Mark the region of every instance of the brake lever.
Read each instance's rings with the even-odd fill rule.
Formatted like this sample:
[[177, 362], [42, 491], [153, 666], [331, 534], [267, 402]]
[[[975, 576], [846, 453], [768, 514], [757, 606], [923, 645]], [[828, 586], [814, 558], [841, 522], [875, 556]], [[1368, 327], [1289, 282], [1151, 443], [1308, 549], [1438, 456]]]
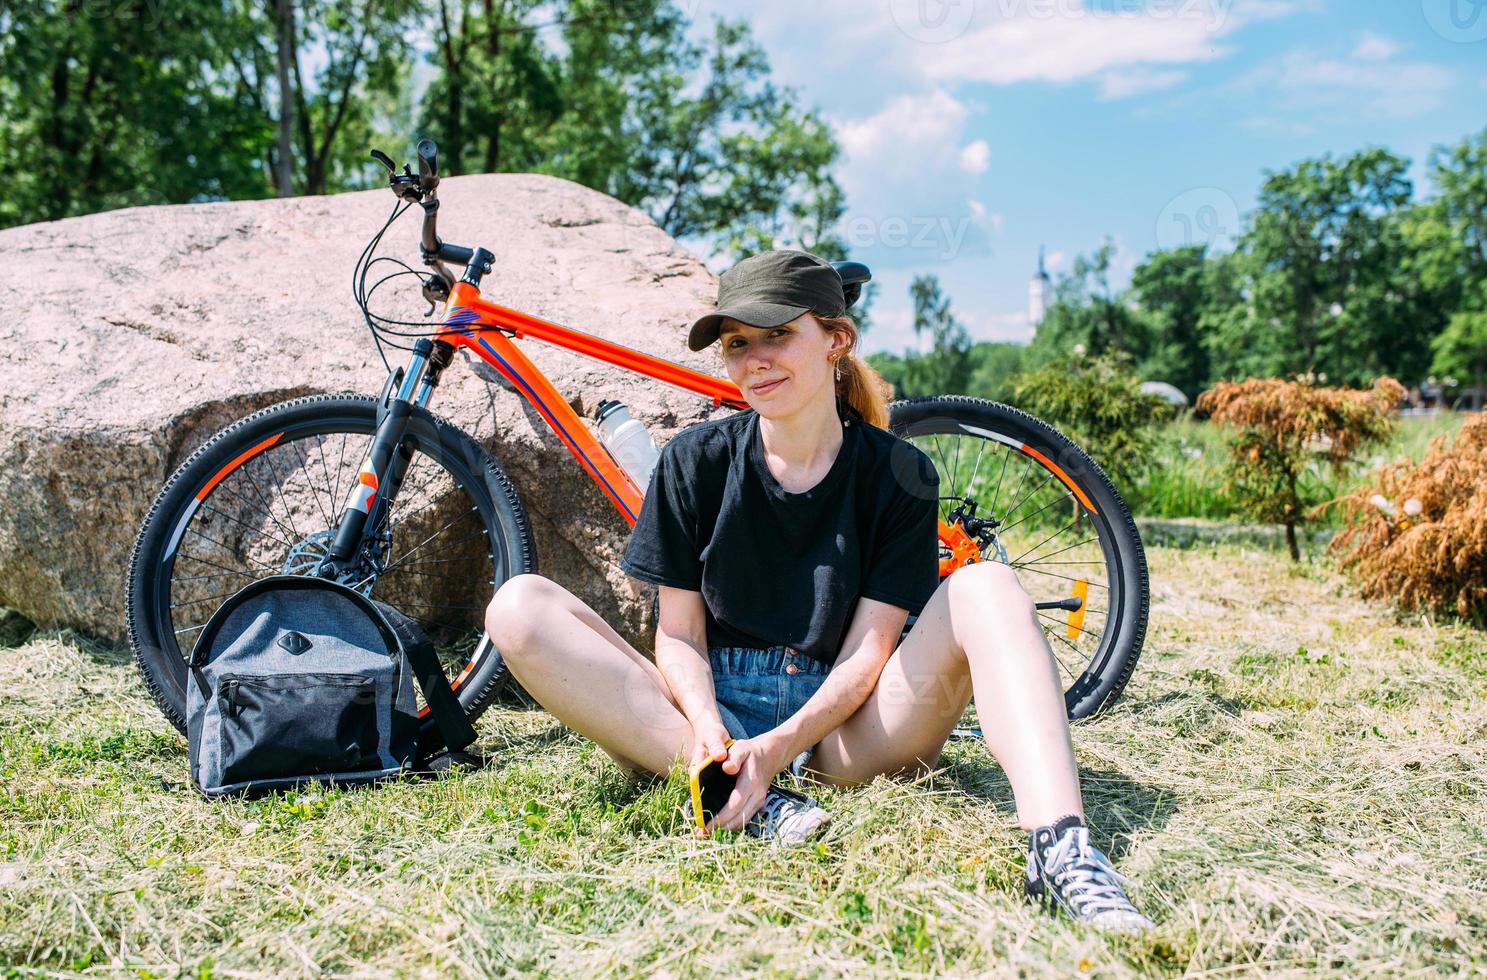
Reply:
[[388, 170], [390, 175], [396, 176], [396, 166], [394, 162], [388, 155], [381, 151], [373, 148], [370, 152], [370, 156], [379, 162]]
[[452, 281], [441, 263], [435, 273], [429, 276], [423, 281], [422, 294], [425, 300], [430, 303], [430, 307], [424, 314], [425, 318], [434, 314], [437, 304], [447, 302], [452, 286]]

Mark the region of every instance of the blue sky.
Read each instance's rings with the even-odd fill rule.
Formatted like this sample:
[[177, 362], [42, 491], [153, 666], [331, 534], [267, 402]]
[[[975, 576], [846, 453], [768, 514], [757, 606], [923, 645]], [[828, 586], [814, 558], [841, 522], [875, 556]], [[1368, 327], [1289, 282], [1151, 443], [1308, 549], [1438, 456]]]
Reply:
[[837, 173], [850, 199], [844, 230], [855, 256], [870, 264], [881, 287], [866, 350], [901, 350], [914, 344], [907, 285], [915, 274], [937, 273], [974, 339], [1028, 340], [1027, 287], [1042, 243], [1055, 275], [1109, 236], [1118, 244], [1118, 280], [1151, 250], [1197, 241], [1228, 242], [1252, 205], [1264, 172], [1310, 156], [1384, 145], [1413, 159], [1417, 193], [1425, 192], [1424, 163], [1431, 148], [1487, 127], [1487, 0], [809, 0], [681, 0], [702, 31], [715, 16], [747, 19], [770, 56], [775, 74], [829, 119], [845, 152]]

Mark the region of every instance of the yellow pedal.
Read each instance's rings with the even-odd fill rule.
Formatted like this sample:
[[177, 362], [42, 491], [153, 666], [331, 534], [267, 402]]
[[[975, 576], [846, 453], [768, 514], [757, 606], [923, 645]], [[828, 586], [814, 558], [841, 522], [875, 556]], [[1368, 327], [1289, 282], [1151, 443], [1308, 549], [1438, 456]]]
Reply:
[[1088, 586], [1088, 579], [1082, 578], [1075, 581], [1073, 589], [1073, 596], [1080, 600], [1079, 608], [1069, 613], [1067, 624], [1067, 634], [1070, 639], [1076, 639], [1083, 631], [1082, 627], [1087, 608]]

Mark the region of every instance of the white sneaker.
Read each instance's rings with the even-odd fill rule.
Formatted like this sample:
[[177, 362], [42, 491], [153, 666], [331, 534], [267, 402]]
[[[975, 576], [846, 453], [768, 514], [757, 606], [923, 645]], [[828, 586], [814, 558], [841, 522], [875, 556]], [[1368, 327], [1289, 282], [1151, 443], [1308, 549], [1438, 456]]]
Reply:
[[1121, 886], [1129, 880], [1116, 872], [1106, 856], [1089, 842], [1087, 829], [1080, 818], [1069, 816], [1048, 827], [1038, 827], [1030, 836], [1025, 890], [1028, 897], [1050, 912], [1061, 908], [1074, 920], [1109, 930], [1137, 933], [1153, 928], [1153, 923], [1136, 909]]
[[830, 820], [830, 814], [813, 799], [801, 793], [772, 784], [761, 807], [746, 824], [745, 831], [749, 835], [772, 841], [776, 846], [803, 843]]

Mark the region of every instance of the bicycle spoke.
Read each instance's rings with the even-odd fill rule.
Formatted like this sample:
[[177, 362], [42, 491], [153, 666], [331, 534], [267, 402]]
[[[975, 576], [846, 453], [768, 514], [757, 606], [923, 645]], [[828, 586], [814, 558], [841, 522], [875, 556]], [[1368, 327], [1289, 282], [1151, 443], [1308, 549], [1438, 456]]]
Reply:
[[1073, 630], [1081, 634], [1087, 633], [1082, 626], [1073, 625], [1057, 619], [1041, 610], [1037, 614], [1049, 622], [1069, 630]]
[[[1019, 498], [1016, 504], [1009, 509], [1003, 516], [1004, 520], [1008, 518], [1020, 508], [1024, 502], [1035, 497], [1038, 492], [1054, 478], [1052, 473], [1048, 472], [1040, 483], [1029, 493]], [[1032, 464], [1028, 464], [1024, 471], [1024, 477], [1028, 469], [1034, 468]], [[1020, 489], [1023, 484], [1019, 484]]]
[[1007, 467], [1011, 457], [1011, 449], [1004, 444], [998, 443], [998, 445], [1002, 451], [1002, 464], [990, 511], [991, 515], [996, 516], [998, 512], [996, 508], [999, 501], [1000, 493], [1005, 476]]
[[987, 440], [979, 438], [976, 459], [971, 477], [967, 487], [968, 491], [974, 491], [976, 479]]
[[1049, 508], [1065, 500], [1071, 499], [1073, 495], [1071, 491], [1066, 491], [1063, 496], [1055, 498], [1036, 511], [1026, 515], [1010, 525], [1006, 525], [997, 529], [998, 535], [1003, 534], [1044, 512]]
[[[317, 510], [319, 510], [326, 527], [330, 527], [332, 522], [321, 501], [320, 496], [315, 490], [312, 483], [309, 489]], [[288, 444], [293, 448], [300, 463], [300, 472], [306, 472], [309, 468], [309, 462], [304, 456], [296, 441], [292, 441]]]
[[[272, 500], [263, 491], [261, 486], [251, 472], [253, 461], [249, 460], [236, 471], [243, 474], [244, 479], [248, 480], [257, 490], [264, 504], [264, 515], [286, 534], [297, 540], [302, 539], [302, 535], [293, 527], [293, 521], [288, 528], [274, 516]], [[216, 489], [227, 489], [225, 480], [217, 485]], [[231, 491], [236, 495], [236, 490]]]
[[[1096, 542], [1098, 537], [1084, 539], [1057, 551], [1051, 552], [1047, 557], [1060, 554], [1085, 544]], [[1045, 564], [1043, 557], [1034, 562], [1036, 564]], [[1089, 564], [1094, 562], [1079, 562], [1076, 564]]]
[[1059, 529], [1030, 548], [1020, 554], [1009, 563], [1015, 565], [1029, 554], [1033, 552], [1064, 532], [1074, 527], [1077, 522], [1071, 522]]
[[[176, 557], [177, 561], [184, 559], [212, 566], [234, 574], [241, 574], [251, 577], [249, 573], [210, 561], [189, 553], [179, 553]], [[270, 573], [278, 571], [272, 566], [255, 559], [248, 559]]]
[[1012, 567], [1019, 572], [1028, 571], [1072, 582], [1085, 581], [1090, 587], [1099, 588], [1108, 591], [1108, 586], [1086, 579], [1077, 579], [1073, 577], [1051, 572], [1025, 564], [1013, 564]]
[[[289, 522], [294, 538], [303, 540], [304, 536], [298, 531], [293, 518], [292, 509], [284, 496], [277, 470], [272, 463], [272, 449], [270, 451], [259, 456], [273, 478], [275, 491], [284, 507], [285, 517]], [[245, 472], [248, 472], [254, 461], [249, 461], [243, 468]]]
[[262, 536], [281, 544], [290, 549], [294, 547], [292, 543], [284, 539], [265, 533], [262, 529], [208, 503], [204, 500], [201, 504], [203, 508]]
[[[397, 567], [407, 558], [414, 554], [443, 532], [469, 516], [468, 512], [458, 516], [426, 538], [416, 546], [401, 557], [384, 568], [382, 574], [386, 573]], [[367, 580], [363, 580], [360, 584], [364, 585]], [[470, 540], [472, 536], [462, 540]], [[480, 533], [484, 534], [483, 526]]]

